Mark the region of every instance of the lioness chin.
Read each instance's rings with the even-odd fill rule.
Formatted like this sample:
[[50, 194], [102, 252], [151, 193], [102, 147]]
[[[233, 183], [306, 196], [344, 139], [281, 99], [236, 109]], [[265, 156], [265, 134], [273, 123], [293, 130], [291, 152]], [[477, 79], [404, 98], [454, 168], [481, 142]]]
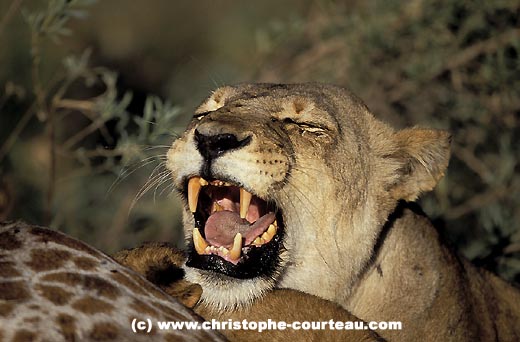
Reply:
[[201, 104], [184, 134], [172, 146], [168, 153], [167, 165], [172, 174], [174, 185], [185, 200], [184, 224], [189, 253], [186, 265], [186, 279], [203, 286], [202, 302], [210, 308], [226, 312], [250, 302], [274, 287], [290, 288], [315, 295], [339, 304], [366, 321], [403, 321], [403, 330], [382, 332], [383, 337], [397, 341], [513, 341], [520, 340], [520, 292], [492, 275], [475, 267], [449, 250], [441, 241], [436, 230], [422, 212], [408, 201], [413, 201], [423, 192], [433, 189], [446, 170], [449, 158], [450, 135], [444, 131], [414, 128], [396, 131], [375, 118], [360, 100], [343, 88], [321, 84], [244, 84], [219, 88]]

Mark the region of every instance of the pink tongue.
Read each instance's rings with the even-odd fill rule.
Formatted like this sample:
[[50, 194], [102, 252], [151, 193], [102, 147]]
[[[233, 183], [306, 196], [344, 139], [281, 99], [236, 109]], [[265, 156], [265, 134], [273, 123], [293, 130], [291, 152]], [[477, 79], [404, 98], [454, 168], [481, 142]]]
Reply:
[[238, 213], [229, 211], [220, 211], [212, 214], [207, 220], [204, 230], [206, 240], [212, 245], [218, 247], [223, 246], [227, 248], [232, 247], [235, 235], [240, 232], [242, 236], [245, 240], [244, 245], [250, 244], [256, 237], [264, 232], [275, 219], [275, 214], [271, 212], [259, 218], [255, 223], [251, 224], [246, 220], [241, 218]]

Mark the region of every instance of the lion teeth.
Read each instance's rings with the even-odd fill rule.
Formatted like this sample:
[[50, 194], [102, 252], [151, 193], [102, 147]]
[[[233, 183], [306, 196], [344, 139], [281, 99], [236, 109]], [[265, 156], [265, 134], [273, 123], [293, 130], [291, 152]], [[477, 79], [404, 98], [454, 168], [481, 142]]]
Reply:
[[258, 246], [259, 246], [265, 243], [264, 239], [262, 237], [259, 237], [255, 238], [255, 239], [252, 244]]
[[276, 221], [274, 221], [262, 235], [255, 238], [252, 243], [253, 245], [258, 246], [265, 244], [271, 241], [274, 236], [276, 235], [277, 231]]
[[193, 239], [195, 250], [196, 250], [198, 254], [206, 254], [206, 249], [210, 247], [203, 237], [202, 236], [198, 228], [194, 228], [193, 231]]
[[252, 197], [252, 194], [250, 193], [246, 190], [242, 188], [240, 188], [240, 217], [245, 220], [249, 208]]
[[262, 238], [264, 239], [265, 243], [266, 243], [272, 240], [272, 239], [276, 233], [276, 226], [275, 228], [274, 224], [271, 224], [267, 230], [267, 231], [262, 234]]
[[232, 261], [236, 261], [240, 258], [241, 254], [242, 244], [242, 235], [239, 233], [237, 233], [234, 238], [233, 246], [231, 250], [229, 252], [229, 257]]
[[200, 177], [193, 177], [189, 180], [188, 185], [188, 200], [189, 208], [192, 213], [196, 212], [198, 200], [199, 195], [201, 187], [204, 186], [208, 185], [208, 182], [204, 179]]

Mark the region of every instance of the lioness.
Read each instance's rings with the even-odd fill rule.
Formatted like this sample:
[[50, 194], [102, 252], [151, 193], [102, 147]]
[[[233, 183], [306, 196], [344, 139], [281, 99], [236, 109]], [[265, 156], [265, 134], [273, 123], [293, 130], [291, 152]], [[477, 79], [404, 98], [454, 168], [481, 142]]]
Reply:
[[243, 84], [218, 89], [200, 105], [186, 131], [169, 149], [167, 165], [171, 171], [174, 185], [185, 200], [184, 224], [189, 253], [186, 265], [186, 279], [203, 286], [202, 300], [208, 307], [226, 312], [246, 304], [274, 287], [294, 289], [333, 301], [366, 321], [403, 321], [403, 330], [381, 332], [384, 338], [395, 341], [520, 341], [520, 292], [488, 272], [476, 268], [446, 247], [431, 223], [413, 202], [422, 192], [431, 190], [443, 175], [448, 164], [450, 137], [445, 131], [413, 128], [396, 131], [373, 117], [363, 102], [343, 88], [321, 84]]
[[324, 321], [323, 329], [269, 329], [262, 331], [243, 329], [227, 329], [219, 331], [232, 341], [281, 341], [288, 337], [301, 341], [314, 341], [372, 342], [385, 341], [371, 330], [353, 330], [341, 329], [328, 325], [331, 320], [335, 323], [357, 322], [361, 323], [360, 319], [354, 316], [336, 304], [312, 295], [289, 289], [276, 289], [269, 291], [252, 305], [226, 311], [213, 310], [205, 305], [197, 305], [202, 293], [200, 285], [187, 282], [184, 278], [184, 272], [182, 268], [185, 260], [185, 255], [180, 251], [164, 243], [149, 243], [139, 247], [118, 252], [114, 257], [117, 261], [141, 274], [153, 283], [159, 286], [166, 292], [209, 321], [213, 319], [222, 322], [232, 321], [241, 322], [245, 319], [251, 322], [283, 321], [287, 323], [311, 321], [321, 325]]

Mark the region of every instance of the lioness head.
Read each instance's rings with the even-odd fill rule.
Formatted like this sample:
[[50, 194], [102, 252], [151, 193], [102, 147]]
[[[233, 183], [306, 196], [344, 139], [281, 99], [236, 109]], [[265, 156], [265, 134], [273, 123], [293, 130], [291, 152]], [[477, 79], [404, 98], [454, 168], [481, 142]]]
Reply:
[[168, 167], [172, 172], [174, 184], [185, 200], [184, 223], [188, 244], [187, 279], [203, 286], [203, 301], [220, 309], [247, 303], [274, 286], [293, 288], [332, 300], [346, 295], [371, 256], [375, 242], [385, 221], [399, 200], [413, 200], [422, 192], [431, 190], [442, 176], [449, 160], [449, 136], [446, 132], [413, 128], [397, 131], [375, 119], [364, 104], [347, 90], [335, 86], [319, 84], [244, 84], [236, 86], [219, 88], [200, 105], [186, 131], [173, 145], [168, 153]]

